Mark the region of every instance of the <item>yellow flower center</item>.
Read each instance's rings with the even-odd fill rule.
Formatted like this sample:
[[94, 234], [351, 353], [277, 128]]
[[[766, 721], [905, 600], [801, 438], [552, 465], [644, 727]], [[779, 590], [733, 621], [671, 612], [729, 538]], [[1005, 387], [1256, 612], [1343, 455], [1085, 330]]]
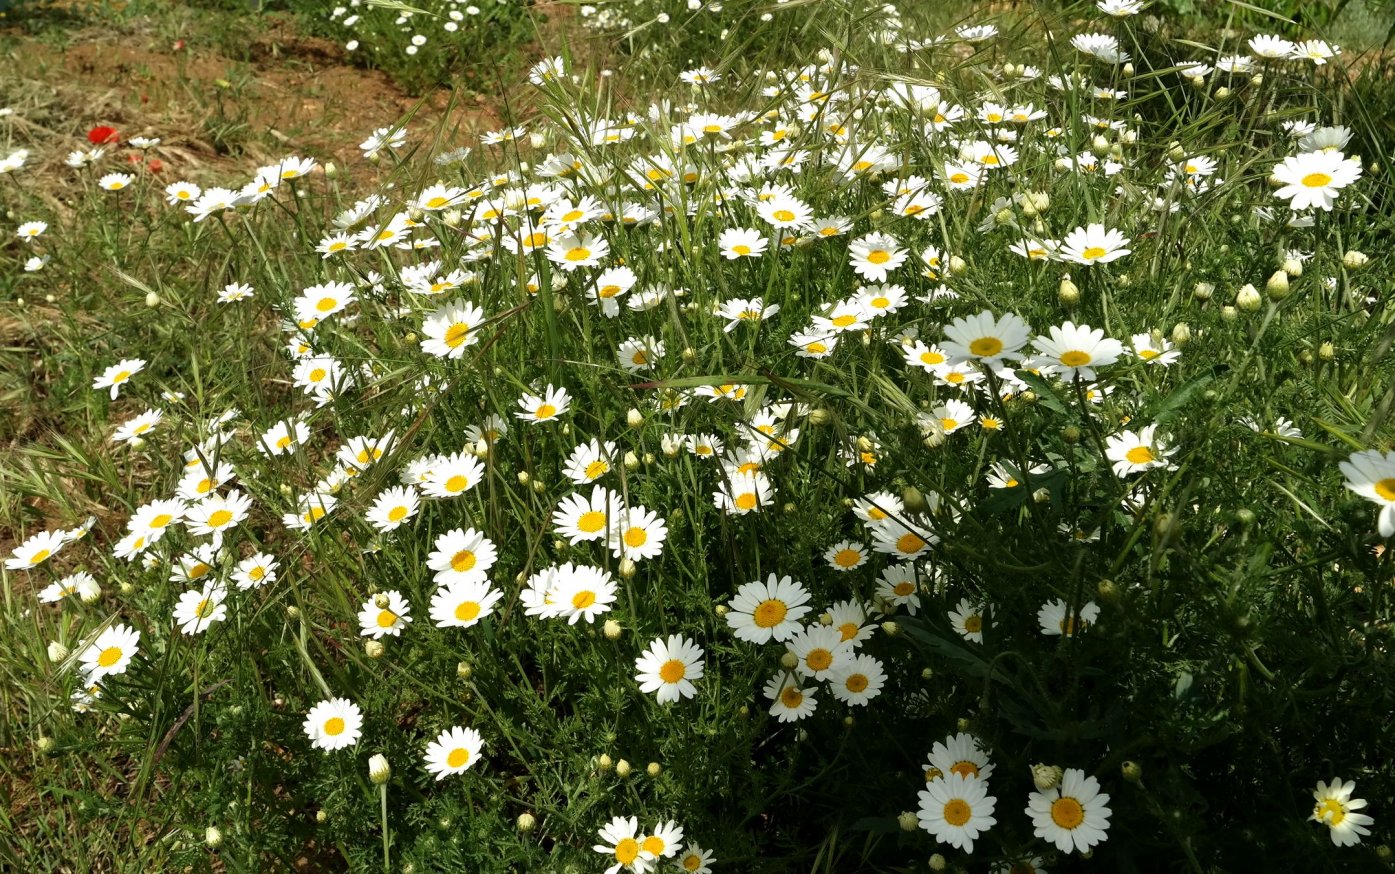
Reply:
[[798, 708], [802, 703], [804, 696], [800, 690], [792, 686], [783, 689], [780, 698], [781, 702], [786, 708], [793, 709]]
[[963, 624], [966, 632], [973, 634], [979, 633], [982, 629], [982, 618], [977, 615], [971, 615], [965, 619]]
[[1395, 478], [1384, 478], [1375, 483], [1373, 487], [1378, 496], [1387, 501], [1395, 502]]
[[757, 505], [758, 501], [757, 497], [754, 493], [748, 492], [737, 496], [734, 503], [737, 508], [744, 511], [749, 511], [754, 509]]
[[974, 340], [969, 344], [969, 349], [970, 353], [976, 356], [985, 357], [995, 356], [1003, 350], [1004, 346], [1003, 342], [999, 338], [988, 336], [990, 337], [981, 337]]
[[900, 597], [905, 597], [911, 595], [915, 589], [914, 583], [910, 581], [903, 581], [894, 585], [892, 589], [895, 594]]
[[772, 628], [782, 623], [785, 619], [788, 612], [787, 606], [783, 601], [776, 599], [767, 599], [760, 603], [753, 613], [753, 620], [756, 626], [762, 628]]
[[975, 777], [979, 775], [979, 768], [977, 764], [966, 760], [962, 760], [957, 762], [951, 767], [951, 771], [965, 777]]
[[685, 871], [694, 872], [698, 871], [702, 864], [702, 858], [695, 854], [688, 854], [682, 861], [682, 866]]
[[470, 753], [468, 749], [462, 747], [453, 749], [447, 756], [446, 763], [450, 768], [456, 769], [464, 767], [470, 761]]
[[1082, 257], [1087, 260], [1093, 260], [1102, 257], [1106, 254], [1106, 249], [1102, 247], [1092, 246], [1083, 250]]
[[203, 598], [198, 604], [194, 612], [199, 619], [206, 618], [213, 612], [215, 606], [210, 598]]
[[1146, 464], [1155, 460], [1155, 457], [1149, 446], [1137, 446], [1128, 450], [1125, 455], [1126, 460], [1134, 464]]
[[1083, 351], [1075, 350], [1071, 350], [1062, 354], [1059, 359], [1062, 364], [1068, 367], [1079, 367], [1090, 363], [1092, 358], [1089, 354]]
[[638, 527], [631, 527], [625, 533], [623, 538], [626, 545], [631, 548], [638, 548], [644, 545], [648, 539], [648, 535], [644, 528]]
[[832, 655], [829, 650], [821, 648], [817, 648], [810, 651], [805, 658], [805, 662], [808, 668], [815, 672], [827, 670], [832, 665]]
[[394, 522], [400, 522], [408, 515], [408, 508], [404, 506], [398, 506], [391, 509], [387, 515], [388, 520]]
[[398, 616], [390, 610], [381, 610], [376, 617], [376, 623], [379, 628], [391, 628], [398, 620]]
[[888, 252], [881, 250], [876, 250], [869, 253], [866, 257], [869, 262], [880, 265], [889, 261], [891, 256]]
[[543, 403], [534, 412], [535, 418], [542, 420], [550, 419], [557, 414], [556, 407], [551, 404]]
[[97, 663], [100, 667], [109, 668], [116, 664], [121, 659], [123, 652], [120, 647], [113, 646], [105, 649], [98, 656]]
[[627, 837], [618, 842], [614, 852], [616, 860], [623, 865], [628, 865], [636, 860], [640, 852], [640, 843], [633, 838]]
[[773, 217], [777, 220], [783, 222], [793, 222], [796, 216], [792, 211], [785, 209], [781, 209], [773, 212]]
[[462, 549], [453, 555], [450, 561], [451, 567], [454, 571], [464, 573], [474, 568], [477, 562], [477, 558], [474, 552], [468, 549]]
[[843, 314], [832, 319], [832, 324], [837, 327], [844, 328], [854, 324], [857, 320], [857, 316], [849, 314]]
[[469, 481], [467, 477], [460, 474], [456, 474], [448, 479], [445, 484], [445, 489], [450, 492], [455, 493], [461, 492], [469, 486]]
[[225, 525], [232, 520], [233, 516], [231, 511], [224, 509], [220, 509], [211, 514], [208, 518], [207, 522], [207, 526], [211, 528], [217, 528]]
[[899, 537], [896, 543], [897, 549], [903, 553], [912, 553], [917, 552], [925, 548], [927, 544], [925, 540], [913, 532], [908, 532]]
[[323, 730], [324, 734], [331, 736], [337, 736], [345, 731], [346, 725], [344, 719], [337, 717], [332, 717], [324, 723]]
[[583, 261], [591, 257], [591, 252], [588, 248], [582, 247], [574, 247], [565, 254], [565, 258], [569, 261], [576, 262]]
[[861, 674], [852, 674], [847, 677], [845, 681], [845, 688], [856, 694], [865, 691], [869, 684], [867, 677]]
[[1347, 812], [1343, 804], [1338, 800], [1330, 798], [1320, 802], [1315, 806], [1314, 815], [1318, 820], [1332, 828], [1338, 827], [1347, 816]]
[[1084, 820], [1084, 813], [1082, 805], [1075, 799], [1067, 795], [1052, 802], [1050, 809], [1050, 814], [1053, 822], [1060, 828], [1072, 830], [1080, 826]]
[[443, 207], [449, 202], [448, 198], [439, 195], [429, 199], [426, 203], [425, 206], [430, 209], [437, 209]]
[[686, 666], [681, 660], [675, 659], [670, 659], [661, 666], [658, 672], [659, 676], [664, 682], [672, 684], [681, 681], [686, 676]]
[[291, 445], [292, 439], [288, 434], [278, 439], [275, 446], [279, 449], [284, 449]]
[[173, 516], [169, 514], [160, 514], [153, 518], [150, 523], [150, 527], [154, 529], [163, 528], [172, 522]]
[[861, 627], [856, 623], [852, 622], [848, 622], [839, 626], [842, 641], [854, 640], [858, 633]]
[[321, 312], [328, 312], [334, 309], [338, 304], [337, 298], [329, 297], [324, 297], [317, 302], [316, 309]]
[[738, 244], [732, 247], [732, 251], [739, 255], [745, 256], [751, 254], [751, 248], [744, 244]]
[[468, 337], [470, 326], [466, 323], [462, 322], [458, 322], [451, 325], [446, 331], [443, 339], [445, 344], [450, 348], [457, 348], [465, 342]]
[[248, 578], [254, 581], [259, 581], [265, 577], [266, 573], [266, 569], [261, 566], [257, 566], [248, 571]]
[[594, 533], [602, 529], [605, 523], [605, 514], [601, 511], [595, 510], [591, 510], [582, 514], [577, 521], [576, 527], [581, 531], [587, 533]]
[[594, 592], [588, 590], [576, 593], [572, 599], [572, 604], [575, 610], [584, 610], [592, 606], [596, 603], [596, 596]]
[[944, 805], [943, 814], [945, 821], [952, 826], [960, 827], [968, 823], [972, 815], [972, 811], [969, 805], [961, 799], [952, 799]]
[[840, 567], [845, 568], [850, 568], [854, 567], [860, 563], [862, 559], [862, 553], [856, 549], [846, 548], [837, 553], [834, 557], [834, 563]]
[[41, 563], [47, 559], [52, 554], [50, 550], [47, 549], [43, 549], [36, 552], [30, 561], [30, 565], [36, 565]]
[[1301, 180], [1302, 185], [1311, 188], [1319, 188], [1327, 186], [1333, 179], [1330, 175], [1318, 172], [1305, 175]]
[[645, 838], [642, 844], [642, 849], [656, 857], [661, 856], [666, 848], [666, 844], [663, 839], [656, 835], [652, 835]]
[[454, 615], [456, 619], [464, 622], [468, 622], [477, 618], [481, 612], [481, 607], [477, 602], [471, 601], [463, 601], [454, 609]]

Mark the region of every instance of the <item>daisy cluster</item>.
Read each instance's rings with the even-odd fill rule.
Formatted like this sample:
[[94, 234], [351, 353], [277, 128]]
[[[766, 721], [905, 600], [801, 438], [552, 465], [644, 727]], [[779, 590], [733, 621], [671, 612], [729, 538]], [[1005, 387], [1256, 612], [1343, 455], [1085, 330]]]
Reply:
[[[112, 677], [141, 670], [140, 640], [222, 642], [278, 604], [320, 691], [293, 695], [302, 746], [332, 755], [408, 733], [426, 775], [488, 785], [520, 758], [490, 707], [444, 702], [409, 720], [330, 669], [348, 650], [430, 671], [434, 653], [509, 647], [523, 687], [605, 719], [692, 720], [763, 710], [764, 737], [801, 738], [812, 724], [859, 726], [855, 713], [930, 712], [923, 674], [907, 668], [910, 637], [977, 666], [968, 683], [992, 682], [1000, 658], [1072, 665], [1093, 634], [1126, 630], [1093, 598], [1118, 603], [1117, 586], [1051, 578], [1016, 556], [982, 556], [985, 532], [1024, 532], [1031, 549], [1122, 576], [1147, 529], [1165, 544], [1175, 518], [1156, 518], [1209, 436], [1183, 427], [1176, 410], [1203, 386], [1175, 376], [1193, 363], [1191, 328], [1160, 324], [1157, 307], [1130, 297], [1134, 275], [1174, 256], [1153, 237], [1233, 202], [1237, 221], [1279, 240], [1359, 209], [1363, 170], [1346, 129], [1305, 116], [1269, 125], [1276, 148], [1232, 156], [1221, 142], [1155, 143], [1128, 112], [1131, 58], [1115, 37], [1084, 32], [1069, 40], [1079, 56], [1054, 74], [1010, 61], [985, 67], [980, 91], [867, 74], [830, 52], [742, 88], [707, 66], [684, 71], [679, 98], [610, 113], [579, 97], [562, 58], [543, 59], [528, 76], [547, 115], [434, 157], [425, 183], [329, 196], [317, 161], [292, 155], [227, 188], [172, 182], [159, 197], [171, 225], [192, 236], [243, 233], [255, 247], [272, 227], [294, 223], [282, 281], [238, 262], [210, 293], [215, 313], [260, 316], [280, 354], [245, 364], [265, 406], [205, 413], [177, 390], [179, 364], [110, 354], [90, 384], [100, 403], [133, 408], [108, 439], [162, 467], [157, 494], [140, 496], [86, 569], [54, 579], [39, 600], [98, 602], [108, 576], [150, 583], [116, 623], [88, 630], [72, 668], [74, 707], [89, 711]], [[933, 745], [913, 826], [967, 854], [999, 823], [989, 737], [963, 730]], [[1096, 775], [1043, 765], [1023, 811], [1032, 828], [998, 849], [1009, 864], [1040, 865], [1046, 853], [1088, 853], [1105, 841], [1114, 810]], [[601, 853], [616, 871], [708, 870], [714, 856], [689, 840], [660, 795], [641, 821], [635, 798], [600, 802], [631, 805], [553, 840]], [[1171, 71], [1179, 90], [1335, 57], [1335, 48], [1256, 38], [1253, 55], [1196, 59]], [[1377, 530], [1395, 534], [1395, 457], [1367, 450], [1339, 466], [1349, 490], [1381, 506]], [[1240, 286], [1220, 319], [1284, 304], [1314, 256], [1293, 245], [1274, 274]], [[874, 38], [913, 59], [985, 47], [998, 35], [991, 24], [913, 40], [890, 15]], [[1319, 784], [1313, 816], [1343, 846], [1369, 832], [1352, 783]], [[5, 567], [40, 574], [90, 527], [36, 533], [16, 547]], [[421, 170], [413, 132], [397, 125], [372, 132], [360, 147], [365, 160]], [[1237, 422], [1244, 441], [1306, 442], [1299, 428], [1268, 413]], [[148, 182], [111, 173], [96, 179], [104, 198], [126, 198]], [[1354, 313], [1369, 303], [1350, 285], [1308, 281]], [[42, 246], [48, 226], [36, 217], [18, 225], [19, 246]], [[487, 706], [505, 698], [504, 683], [477, 682], [470, 692]], [[547, 690], [527, 672], [555, 662], [564, 681]], [[992, 265], [1021, 278], [1021, 290], [984, 279]], [[1104, 0], [1103, 13], [1127, 18], [1139, 4]], [[1192, 295], [1207, 303], [1217, 289], [1199, 281]]]

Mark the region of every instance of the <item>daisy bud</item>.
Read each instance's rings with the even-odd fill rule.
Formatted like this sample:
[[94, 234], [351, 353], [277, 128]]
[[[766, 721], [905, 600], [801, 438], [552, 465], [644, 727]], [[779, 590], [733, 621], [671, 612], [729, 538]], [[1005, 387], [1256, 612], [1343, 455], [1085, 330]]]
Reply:
[[1080, 298], [1080, 292], [1078, 287], [1071, 280], [1069, 275], [1065, 275], [1060, 282], [1058, 290], [1058, 299], [1064, 306], [1072, 306], [1079, 302]]
[[967, 261], [956, 255], [949, 258], [949, 271], [955, 275], [961, 275], [967, 272], [968, 268]]
[[1251, 85], [1257, 87], [1262, 84], [1264, 80], [1262, 74], [1254, 74], [1249, 81]]
[[1014, 223], [1015, 215], [1011, 208], [1003, 208], [994, 215], [995, 222], [1000, 225], [1009, 225]]
[[1300, 363], [1306, 366], [1312, 365], [1316, 359], [1312, 352], [1310, 350], [1304, 349], [1299, 352], [1298, 359]]
[[1109, 147], [1109, 143], [1107, 139], [1101, 135], [1096, 134], [1092, 140], [1091, 151], [1096, 157], [1103, 157], [1108, 153]]
[[57, 641], [52, 641], [48, 643], [47, 652], [48, 657], [51, 662], [60, 662], [68, 657], [70, 652], [69, 648]]
[[696, 357], [696, 353], [694, 349], [690, 347], [682, 349], [681, 357], [684, 363], [692, 363]]
[[159, 295], [156, 292], [152, 291], [146, 294], [145, 299], [145, 305], [149, 308], [154, 308], [160, 305], [161, 300]]
[[146, 441], [141, 437], [134, 437], [129, 441], [129, 445], [133, 451], [139, 451], [146, 447]]
[[656, 762], [650, 762], [646, 768], [646, 772], [650, 778], [657, 778], [662, 772], [662, 768], [660, 764]]
[[1213, 96], [1218, 100], [1225, 100], [1232, 94], [1229, 88], [1223, 86], [1216, 89]]
[[285, 612], [288, 619], [295, 620], [299, 619], [301, 615], [300, 609], [294, 605], [286, 605]]
[[646, 452], [642, 457], [642, 461], [645, 466], [653, 465], [657, 460], [655, 455], [651, 452]]
[[632, 471], [637, 469], [640, 465], [640, 460], [637, 454], [633, 451], [627, 451], [623, 459], [623, 463], [626, 469]]
[[449, 227], [454, 228], [459, 226], [463, 217], [461, 211], [457, 209], [448, 209], [442, 215], [443, 222]]
[[487, 440], [482, 439], [473, 444], [472, 452], [475, 457], [482, 460], [488, 458], [490, 446]]
[[1038, 505], [1050, 503], [1050, 493], [1048, 489], [1044, 488], [1040, 488], [1033, 492], [1032, 497], [1033, 501]]
[[1303, 263], [1299, 260], [1295, 258], [1288, 258], [1283, 261], [1281, 268], [1289, 277], [1296, 278], [1301, 276], [1303, 272]]
[[928, 867], [934, 871], [944, 871], [947, 867], [947, 860], [942, 854], [936, 853], [928, 859]]
[[1124, 779], [1129, 782], [1136, 784], [1141, 784], [1143, 769], [1139, 763], [1132, 761], [1124, 761], [1121, 766], [1121, 772]]
[[321, 809], [316, 812], [316, 819], [317, 823], [322, 824], [326, 823], [329, 818], [328, 811]]
[[389, 781], [391, 774], [391, 770], [390, 763], [384, 755], [380, 754], [375, 754], [370, 759], [368, 765], [369, 776], [372, 783], [376, 785], [383, 785]]
[[619, 566], [619, 572], [622, 577], [626, 579], [630, 579], [634, 577], [637, 571], [637, 564], [632, 560], [627, 558], [622, 560]]
[[1121, 140], [1124, 144], [1131, 145], [1137, 142], [1138, 134], [1136, 130], [1129, 129], [1123, 132], [1121, 136]]
[[364, 646], [367, 657], [371, 659], [377, 659], [382, 657], [385, 652], [385, 646], [380, 640], [366, 640]]
[[1332, 362], [1335, 358], [1335, 347], [1330, 341], [1321, 343], [1318, 352], [1319, 359], [1325, 362]]
[[1168, 156], [1170, 160], [1177, 162], [1182, 162], [1187, 158], [1188, 154], [1177, 141], [1173, 141], [1169, 147]]
[[898, 815], [897, 819], [899, 827], [904, 831], [909, 832], [914, 832], [918, 826], [918, 818], [916, 812], [904, 811]]
[[1368, 263], [1369, 259], [1367, 255], [1357, 250], [1349, 250], [1343, 256], [1343, 263], [1346, 268], [1350, 270], [1359, 269]]
[[1191, 330], [1188, 324], [1183, 321], [1175, 325], [1171, 334], [1171, 339], [1174, 344], [1178, 346], [1184, 345], [1190, 341], [1191, 337]]
[[629, 762], [624, 759], [620, 759], [615, 765], [615, 771], [616, 775], [622, 778], [628, 777], [631, 772], [632, 768]]
[[1073, 425], [1069, 425], [1062, 429], [1061, 434], [1063, 440], [1068, 444], [1075, 445], [1081, 438], [1081, 432], [1079, 428]]
[[531, 477], [527, 471], [519, 471], [516, 478], [521, 485], [526, 485], [531, 481]]
[[889, 636], [896, 637], [900, 632], [899, 624], [894, 621], [887, 621], [881, 624], [882, 630]]
[[1238, 308], [1244, 311], [1253, 312], [1259, 309], [1262, 305], [1262, 299], [1258, 291], [1253, 284], [1247, 284], [1239, 290], [1236, 296], [1235, 303]]
[[928, 503], [923, 495], [919, 490], [912, 486], [907, 486], [902, 491], [902, 500], [907, 510], [917, 513], [928, 511]]
[[622, 634], [622, 626], [615, 620], [611, 619], [604, 622], [603, 629], [603, 633], [606, 639], [614, 641], [620, 638]]
[[1063, 173], [1069, 171], [1073, 165], [1071, 160], [1066, 158], [1057, 158], [1053, 164], [1055, 171]]
[[921, 675], [922, 679], [926, 680], [930, 680], [934, 675], [933, 669], [929, 667], [922, 668]]
[[324, 174], [328, 178], [335, 178], [338, 174], [338, 167], [332, 162], [326, 162], [323, 167]]
[[50, 304], [55, 303], [57, 299], [56, 295], [50, 294], [45, 296], [45, 301]]
[[413, 206], [408, 209], [408, 218], [414, 222], [420, 222], [423, 220], [425, 213], [420, 207]]
[[781, 663], [782, 667], [788, 670], [794, 670], [799, 664], [799, 658], [791, 652], [787, 651], [781, 655]]
[[1119, 590], [1117, 585], [1114, 581], [1107, 579], [1102, 579], [1097, 585], [1097, 594], [1100, 599], [1108, 604], [1113, 604], [1118, 602], [1119, 598]]
[[206, 829], [204, 841], [209, 848], [216, 849], [223, 843], [223, 835], [220, 829], [215, 826], [210, 826]]
[[1121, 71], [1124, 77], [1132, 77], [1135, 73], [1135, 68], [1132, 62], [1127, 62], [1122, 66]]
[[742, 705], [737, 712], [739, 718], [746, 719], [750, 717], [750, 710], [749, 705]]
[[534, 815], [525, 811], [516, 818], [516, 828], [521, 832], [526, 834], [532, 832], [536, 827], [537, 821]]
[[608, 754], [603, 754], [598, 757], [596, 764], [601, 771], [609, 771], [613, 766], [613, 761]]
[[1058, 766], [1051, 766], [1041, 763], [1030, 765], [1031, 776], [1035, 787], [1040, 791], [1045, 792], [1059, 785], [1064, 773], [1062, 768]]
[[715, 608], [715, 612], [717, 616], [722, 617], [726, 616], [730, 609], [724, 604], [718, 604]]
[[641, 426], [644, 422], [644, 417], [641, 411], [636, 408], [630, 408], [627, 413], [627, 423], [630, 427], [637, 428]]
[[1238, 310], [1233, 306], [1226, 305], [1222, 308], [1221, 313], [1222, 320], [1233, 321], [1238, 317]]
[[473, 674], [473, 669], [470, 663], [462, 661], [457, 664], [457, 677], [463, 680], [469, 680]]
[[387, 609], [391, 601], [386, 593], [379, 593], [373, 596], [374, 605], [380, 609]]
[[1214, 292], [1215, 287], [1213, 283], [1199, 282], [1194, 286], [1193, 295], [1196, 300], [1204, 302], [1210, 300]]
[[787, 514], [793, 514], [799, 510], [798, 506], [792, 502], [786, 502], [782, 507], [782, 511]]
[[1290, 288], [1288, 274], [1282, 270], [1274, 272], [1269, 278], [1266, 283], [1266, 291], [1268, 295], [1272, 300], [1277, 301], [1284, 299], [1290, 294]]
[[852, 728], [855, 724], [855, 717], [849, 714], [843, 717], [843, 724], [847, 727]]
[[1108, 153], [1110, 157], [1119, 160], [1123, 158], [1123, 151], [1121, 143], [1115, 143], [1110, 148]]

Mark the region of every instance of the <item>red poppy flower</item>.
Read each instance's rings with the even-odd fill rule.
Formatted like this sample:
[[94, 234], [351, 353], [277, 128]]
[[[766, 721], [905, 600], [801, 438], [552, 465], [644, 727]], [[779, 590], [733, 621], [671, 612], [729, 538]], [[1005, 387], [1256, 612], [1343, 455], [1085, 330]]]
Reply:
[[158, 173], [162, 171], [163, 167], [162, 161], [158, 159], [150, 159], [147, 165], [150, 172], [154, 173]]
[[87, 134], [88, 140], [95, 145], [112, 144], [120, 142], [120, 136], [116, 129], [109, 126], [98, 126], [89, 130]]

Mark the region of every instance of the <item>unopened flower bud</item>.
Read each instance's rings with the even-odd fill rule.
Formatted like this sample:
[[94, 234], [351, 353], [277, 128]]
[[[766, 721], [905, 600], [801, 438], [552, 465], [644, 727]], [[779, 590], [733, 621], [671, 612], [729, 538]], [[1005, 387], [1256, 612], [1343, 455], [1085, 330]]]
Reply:
[[326, 162], [323, 166], [324, 175], [328, 178], [335, 178], [338, 174], [338, 168], [334, 162]]
[[537, 821], [534, 815], [525, 811], [516, 818], [516, 826], [519, 831], [526, 834], [532, 832], [536, 827]]
[[70, 653], [69, 648], [63, 644], [57, 641], [52, 641], [48, 643], [47, 652], [48, 657], [51, 662], [60, 662], [67, 658]]
[[941, 853], [935, 853], [928, 859], [928, 867], [933, 871], [944, 871], [947, 867], [947, 859]]
[[329, 819], [329, 815], [327, 811], [323, 809], [321, 809], [316, 812], [316, 819], [317, 823], [322, 824], [326, 823]]
[[813, 425], [824, 425], [832, 421], [832, 416], [827, 410], [819, 408], [811, 411], [808, 416], [809, 422]]
[[56, 743], [52, 737], [40, 735], [36, 741], [36, 748], [39, 753], [47, 755], [55, 749]]
[[899, 827], [904, 831], [909, 832], [914, 832], [918, 826], [918, 818], [916, 812], [904, 811], [898, 815], [897, 819]]
[[900, 631], [899, 624], [893, 620], [885, 621], [881, 626], [883, 632], [892, 637], [899, 635]]
[[1064, 306], [1072, 306], [1079, 302], [1080, 298], [1080, 291], [1078, 287], [1070, 278], [1068, 274], [1061, 279], [1058, 290], [1058, 299]]
[[1350, 270], [1358, 269], [1366, 265], [1369, 260], [1368, 256], [1357, 250], [1349, 250], [1343, 256], [1343, 263], [1346, 268]]
[[1184, 322], [1180, 322], [1174, 326], [1171, 335], [1171, 339], [1174, 344], [1178, 346], [1184, 345], [1190, 341], [1191, 337], [1191, 330], [1188, 324]]
[[1266, 283], [1266, 291], [1271, 300], [1278, 301], [1287, 297], [1290, 293], [1289, 276], [1284, 270], [1274, 271]]
[[624, 759], [620, 759], [615, 765], [615, 771], [616, 775], [622, 778], [628, 777], [631, 772], [632, 767], [628, 761]]
[[1286, 258], [1282, 263], [1281, 268], [1289, 277], [1296, 278], [1301, 276], [1303, 272], [1303, 262], [1296, 258]]
[[627, 451], [623, 458], [623, 463], [627, 470], [636, 470], [640, 465], [640, 460], [637, 454], [633, 451]]
[[901, 497], [906, 509], [911, 512], [918, 513], [925, 512], [929, 507], [927, 500], [921, 492], [916, 488], [912, 486], [907, 486], [902, 491]]
[[1130, 760], [1122, 763], [1121, 768], [1121, 774], [1126, 781], [1136, 784], [1141, 783], [1143, 768], [1139, 763]]
[[215, 826], [209, 826], [206, 830], [204, 838], [204, 842], [209, 848], [214, 849], [218, 848], [223, 842], [223, 835], [220, 829]]
[[385, 652], [385, 646], [380, 640], [366, 640], [364, 646], [366, 656], [371, 659], [377, 659], [382, 657]]
[[1322, 343], [1319, 347], [1318, 354], [1318, 358], [1325, 362], [1332, 362], [1335, 358], [1335, 346], [1329, 341]]
[[449, 227], [454, 228], [458, 228], [463, 218], [461, 211], [457, 209], [448, 209], [442, 213], [442, 221]]
[[695, 361], [696, 357], [696, 353], [694, 349], [690, 347], [685, 347], [681, 353], [681, 357], [684, 363], [691, 363]]
[[1061, 434], [1064, 441], [1068, 444], [1077, 444], [1081, 438], [1082, 434], [1081, 430], [1077, 426], [1069, 425], [1062, 429]]
[[387, 609], [390, 604], [390, 598], [384, 593], [379, 593], [373, 596], [373, 601], [375, 606], [380, 609]]
[[650, 762], [646, 768], [647, 775], [651, 778], [657, 778], [662, 772], [662, 768], [660, 764], [656, 762]]
[[781, 666], [787, 670], [793, 670], [797, 668], [799, 664], [799, 659], [794, 653], [787, 651], [781, 655]]
[[1229, 88], [1223, 86], [1216, 89], [1213, 96], [1218, 100], [1225, 100], [1229, 98], [1232, 92]]
[[636, 408], [630, 408], [627, 413], [627, 423], [630, 427], [639, 428], [644, 422], [644, 417], [641, 411]]
[[1063, 769], [1058, 766], [1054, 766], [1038, 763], [1030, 766], [1031, 775], [1035, 787], [1040, 791], [1045, 792], [1058, 786], [1063, 776]]
[[601, 754], [597, 759], [596, 763], [598, 768], [603, 772], [611, 770], [614, 764], [612, 758], [607, 754]]
[[156, 308], [161, 302], [161, 298], [155, 291], [149, 291], [145, 297], [145, 305], [150, 308]]
[[1214, 284], [1207, 282], [1197, 282], [1193, 290], [1193, 295], [1196, 300], [1204, 302], [1210, 300], [1214, 292], [1215, 287]]
[[603, 627], [603, 634], [607, 640], [616, 640], [621, 637], [623, 630], [619, 622], [613, 619], [605, 620]]
[[635, 562], [628, 558], [624, 558], [619, 565], [619, 572], [622, 577], [626, 579], [631, 579], [637, 574], [637, 566]]
[[376, 785], [383, 785], [389, 781], [391, 774], [391, 769], [390, 764], [385, 756], [381, 754], [375, 754], [370, 759], [368, 765], [369, 776], [372, 783]]
[[1224, 321], [1233, 321], [1237, 319], [1239, 314], [1238, 310], [1233, 306], [1227, 305], [1221, 308], [1221, 316]]
[[464, 661], [458, 662], [456, 673], [457, 673], [457, 677], [463, 680], [467, 680], [471, 678], [473, 674], [473, 669], [471, 664]]
[[1135, 68], [1133, 62], [1126, 62], [1121, 69], [1123, 76], [1128, 77], [1134, 76], [1135, 72]]
[[949, 268], [951, 273], [955, 275], [961, 275], [968, 271], [967, 261], [956, 255], [949, 258]]
[[1247, 312], [1253, 312], [1259, 309], [1263, 303], [1261, 296], [1253, 284], [1245, 284], [1237, 293], [1235, 301], [1235, 305], [1240, 309]]

